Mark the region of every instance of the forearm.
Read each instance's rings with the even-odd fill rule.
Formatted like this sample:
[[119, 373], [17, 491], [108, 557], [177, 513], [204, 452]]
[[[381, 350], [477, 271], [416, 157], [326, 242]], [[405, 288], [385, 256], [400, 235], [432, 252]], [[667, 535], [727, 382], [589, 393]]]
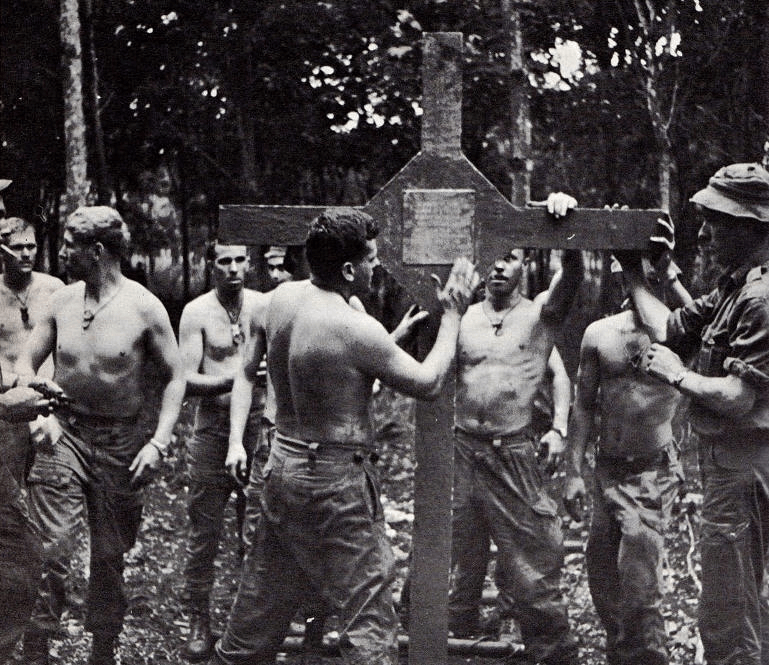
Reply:
[[231, 391], [233, 386], [233, 377], [224, 375], [206, 375], [198, 373], [191, 373], [187, 375], [186, 396], [214, 396], [227, 393]]
[[572, 389], [570, 380], [566, 372], [554, 376], [552, 388], [553, 404], [553, 416], [552, 427], [562, 430], [567, 430]]
[[159, 444], [164, 447], [168, 447], [173, 431], [174, 427], [178, 419], [185, 393], [186, 386], [186, 382], [183, 376], [175, 374], [165, 387], [162, 396], [161, 407], [153, 439]]
[[685, 370], [677, 387], [682, 393], [691, 397], [701, 406], [718, 414], [738, 418], [748, 413], [754, 405], [756, 398], [756, 392], [751, 386], [737, 376], [729, 375], [722, 377], [705, 377], [693, 371]]
[[667, 287], [672, 295], [673, 295], [680, 306], [686, 305], [693, 301], [693, 298], [678, 278], [675, 276], [667, 282]]
[[230, 445], [242, 445], [243, 437], [247, 424], [252, 403], [254, 383], [247, 376], [245, 372], [241, 368], [236, 374], [233, 385], [230, 402], [230, 426], [229, 439]]
[[582, 477], [582, 467], [586, 449], [592, 427], [592, 416], [593, 410], [588, 410], [577, 402], [573, 408], [569, 426], [568, 445], [566, 457], [567, 461], [567, 477]]
[[461, 318], [458, 312], [450, 310], [443, 313], [436, 340], [433, 347], [422, 363], [422, 368], [428, 378], [428, 384], [422, 398], [435, 398], [441, 392], [455, 356]]
[[642, 275], [635, 270], [626, 270], [625, 275], [629, 285], [630, 294], [637, 312], [645, 328], [653, 341], [665, 342], [667, 338], [667, 323], [670, 311], [666, 305], [662, 302], [649, 290]]

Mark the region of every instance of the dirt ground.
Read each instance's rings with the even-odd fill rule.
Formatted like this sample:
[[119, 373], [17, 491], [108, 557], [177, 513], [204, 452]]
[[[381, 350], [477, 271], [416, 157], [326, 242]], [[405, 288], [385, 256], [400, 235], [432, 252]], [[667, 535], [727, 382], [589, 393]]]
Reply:
[[[138, 542], [126, 558], [125, 582], [131, 603], [120, 640], [120, 657], [123, 665], [181, 665], [187, 662], [178, 655], [190, 628], [181, 600], [187, 529], [186, 507], [187, 491], [183, 440], [190, 428], [190, 411], [188, 407], [178, 429], [181, 435], [173, 456], [166, 461], [157, 481], [147, 489], [145, 511]], [[699, 564], [697, 548], [698, 517], [696, 508], [699, 496], [695, 455], [686, 449], [684, 459], [688, 477], [683, 501], [679, 503], [667, 536], [668, 555], [665, 567], [666, 598], [665, 613], [672, 665], [690, 665], [697, 662], [698, 641], [695, 620], [697, 605]], [[399, 591], [407, 570], [406, 559], [410, 548], [413, 510], [412, 485], [414, 466], [411, 423], [412, 402], [385, 393], [373, 403], [379, 428], [381, 480], [388, 533], [399, 568], [395, 591]], [[582, 550], [567, 555], [561, 583], [568, 601], [571, 626], [580, 641], [580, 665], [604, 665], [604, 635], [589, 594]], [[52, 641], [52, 662], [61, 665], [79, 665], [87, 660], [91, 637], [83, 628], [87, 559], [85, 534], [81, 533], [72, 568], [70, 602], [62, 621], [60, 634]], [[233, 500], [226, 511], [226, 529], [216, 563], [217, 577], [211, 603], [213, 630], [221, 633], [237, 587], [238, 559]], [[565, 538], [585, 544], [588, 524], [573, 524], [565, 517]], [[498, 665], [500, 659], [453, 657], [450, 664]], [[279, 662], [301, 665], [301, 657], [285, 656]], [[560, 478], [554, 479], [553, 493], [559, 492]], [[330, 665], [340, 660], [323, 659]]]

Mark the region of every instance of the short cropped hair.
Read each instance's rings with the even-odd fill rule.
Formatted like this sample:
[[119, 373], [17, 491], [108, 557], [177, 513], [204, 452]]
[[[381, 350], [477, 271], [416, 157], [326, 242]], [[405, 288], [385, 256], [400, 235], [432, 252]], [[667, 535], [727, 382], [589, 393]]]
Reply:
[[118, 211], [108, 206], [81, 206], [69, 215], [64, 229], [70, 232], [76, 241], [82, 243], [91, 243], [100, 242], [112, 255], [121, 256], [125, 254], [130, 242], [130, 233], [127, 226]]
[[20, 217], [9, 217], [0, 221], [0, 235], [3, 240], [7, 240], [12, 234], [21, 233], [34, 228], [32, 223]]
[[351, 208], [328, 209], [312, 221], [306, 241], [305, 250], [309, 267], [314, 276], [324, 281], [333, 281], [338, 279], [343, 264], [347, 262], [360, 262], [367, 254], [367, 241], [371, 232], [378, 228], [371, 216], [359, 210]]

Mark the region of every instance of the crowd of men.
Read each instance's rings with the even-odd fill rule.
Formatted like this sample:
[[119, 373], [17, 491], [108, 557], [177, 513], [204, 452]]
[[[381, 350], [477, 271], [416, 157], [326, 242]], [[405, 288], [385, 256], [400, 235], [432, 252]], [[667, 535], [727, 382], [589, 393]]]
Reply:
[[[481, 277], [467, 258], [457, 258], [444, 285], [435, 282], [442, 317], [431, 351], [419, 362], [400, 346], [427, 315], [411, 307], [391, 333], [366, 311], [378, 258], [376, 221], [358, 209], [329, 209], [311, 222], [304, 250], [311, 278], [296, 280], [296, 256], [277, 246], [263, 256], [274, 289], [264, 293], [244, 287], [250, 259], [247, 247], [217, 243], [207, 256], [215, 287], [187, 304], [180, 320], [178, 345], [165, 308], [155, 296], [120, 271], [130, 234], [118, 211], [105, 206], [81, 207], [67, 217], [60, 254], [69, 284], [33, 270], [37, 248], [33, 228], [19, 217], [1, 220], [0, 343], [0, 450], [0, 663], [9, 658], [22, 637], [25, 664], [50, 663], [49, 637], [57, 628], [65, 602], [68, 543], [84, 515], [91, 539], [85, 628], [94, 635], [88, 665], [113, 665], [127, 604], [123, 589], [124, 555], [134, 546], [141, 521], [143, 489], [168, 450], [185, 395], [200, 397], [187, 452], [190, 474], [184, 596], [190, 618], [190, 634], [179, 652], [189, 660], [221, 664], [273, 663], [295, 616], [315, 619], [316, 634], [327, 616], [337, 617], [343, 662], [364, 665], [396, 665], [398, 619], [391, 592], [395, 565], [385, 530], [369, 407], [374, 381], [414, 398], [434, 399], [451, 376], [456, 383], [449, 628], [455, 637], [520, 636], [526, 651], [515, 662], [567, 665], [580, 659], [560, 584], [564, 553], [561, 519], [545, 482], [565, 458], [564, 507], [579, 522], [583, 516], [585, 452], [596, 443], [592, 518], [586, 554], [589, 587], [606, 635], [606, 661], [612, 665], [665, 665], [669, 658], [661, 609], [664, 530], [682, 473], [671, 421], [684, 397], [691, 402], [691, 424], [699, 436], [703, 493], [701, 548], [703, 585], [698, 623], [708, 665], [767, 662], [768, 448], [768, 173], [756, 163], [721, 168], [691, 200], [701, 220], [700, 248], [723, 272], [714, 290], [694, 301], [678, 282], [678, 268], [664, 257], [651, 263], [638, 252], [615, 252], [627, 299], [625, 311], [589, 324], [583, 337], [574, 406], [571, 385], [554, 343], [584, 274], [580, 252], [567, 251], [547, 290], [529, 299], [519, 290], [526, 259], [519, 249], [503, 254], [485, 270], [483, 299], [473, 302]], [[242, 560], [239, 585], [223, 635], [215, 642], [208, 616], [225, 506], [235, 492]], [[493, 541], [498, 598], [491, 618], [481, 621], [480, 602]], [[548, 383], [553, 395], [552, 426], [544, 435], [536, 426], [537, 394]], [[148, 440], [141, 416], [148, 392], [160, 394], [160, 407]], [[549, 195], [547, 208], [554, 217], [566, 216], [577, 201], [562, 193]], [[673, 227], [664, 221], [650, 247], [673, 248]], [[666, 287], [682, 305], [671, 312], [659, 297]]]

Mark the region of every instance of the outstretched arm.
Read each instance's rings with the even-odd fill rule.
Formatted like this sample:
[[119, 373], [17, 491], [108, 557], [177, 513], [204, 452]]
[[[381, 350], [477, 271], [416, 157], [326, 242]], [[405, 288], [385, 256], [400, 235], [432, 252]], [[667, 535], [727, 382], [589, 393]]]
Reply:
[[443, 289], [437, 288], [437, 296], [444, 310], [437, 337], [432, 349], [421, 363], [399, 348], [381, 325], [372, 319], [363, 321], [356, 353], [357, 365], [364, 373], [407, 395], [423, 399], [434, 399], [441, 391], [454, 359], [461, 317], [465, 313], [479, 278], [473, 265], [466, 259], [457, 259]]

